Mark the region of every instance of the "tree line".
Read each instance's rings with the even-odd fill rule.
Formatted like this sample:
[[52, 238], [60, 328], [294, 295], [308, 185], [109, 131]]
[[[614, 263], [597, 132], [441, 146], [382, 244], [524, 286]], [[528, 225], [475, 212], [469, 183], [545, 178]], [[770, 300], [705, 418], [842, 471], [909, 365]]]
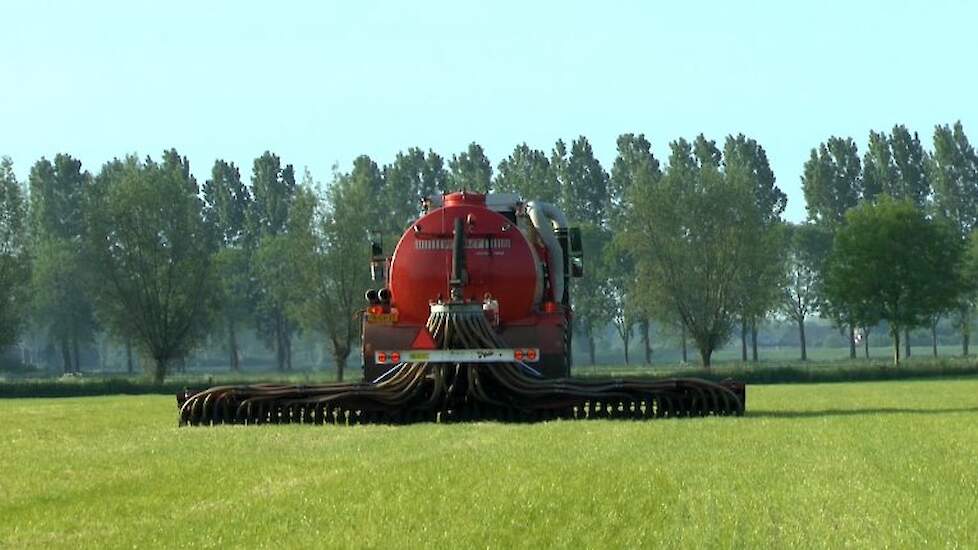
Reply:
[[851, 355], [855, 358], [857, 337], [885, 325], [891, 334], [899, 361], [901, 332], [909, 355], [908, 330], [950, 318], [961, 331], [966, 355], [975, 295], [976, 221], [978, 217], [978, 160], [959, 123], [935, 127], [931, 150], [901, 124], [887, 132], [871, 132], [863, 156], [851, 138], [831, 137], [813, 149], [801, 176], [809, 219], [797, 225], [783, 221], [787, 198], [778, 186], [763, 146], [745, 135], [729, 136], [720, 144], [703, 136], [670, 142], [667, 162], [660, 164], [644, 134], [622, 134], [617, 140], [617, 155], [608, 171], [598, 161], [587, 138], [556, 142], [549, 152], [521, 144], [494, 167], [477, 142], [447, 159], [432, 150], [408, 148], [384, 166], [363, 154], [345, 171], [335, 168], [325, 187], [269, 151], [254, 159], [249, 178], [233, 163], [218, 159], [202, 185], [193, 177], [188, 160], [171, 148], [157, 159], [129, 156], [106, 163], [93, 175], [68, 153], [35, 162], [25, 183], [17, 180], [9, 157], [0, 163], [0, 346], [10, 346], [28, 326], [42, 331], [67, 374], [80, 370], [80, 350], [102, 333], [124, 345], [131, 370], [135, 355], [156, 380], [162, 379], [207, 338], [223, 340], [231, 370], [240, 369], [239, 341], [242, 330], [255, 330], [274, 354], [277, 368], [291, 370], [293, 338], [300, 330], [323, 336], [340, 374], [358, 342], [363, 291], [370, 286], [368, 234], [380, 234], [389, 253], [402, 231], [417, 214], [419, 198], [456, 189], [507, 192], [556, 203], [581, 228], [588, 274], [573, 281], [574, 329], [583, 340], [593, 364], [598, 333], [612, 324], [628, 352], [631, 338], [640, 338], [646, 363], [652, 360], [652, 323], [675, 328], [683, 345], [690, 340], [708, 366], [713, 352], [739, 333], [743, 360], [757, 360], [757, 329], [762, 320], [775, 315], [798, 323], [802, 359], [806, 359], [805, 322], [818, 314], [849, 333]]
[[[631, 304], [641, 308], [632, 315], [676, 320], [695, 342], [705, 366], [710, 364], [710, 355], [740, 328], [742, 359], [757, 359], [757, 322], [775, 314], [798, 323], [801, 360], [807, 359], [805, 321], [814, 315], [821, 315], [849, 334], [850, 356], [855, 359], [857, 335], [868, 345], [868, 333], [885, 324], [894, 342], [894, 361], [899, 364], [901, 331], [906, 356], [910, 356], [909, 329], [929, 326], [936, 344], [937, 321], [948, 316], [962, 332], [963, 354], [967, 355], [974, 300], [978, 249], [973, 231], [978, 214], [978, 161], [960, 123], [935, 127], [931, 152], [925, 149], [918, 135], [899, 124], [889, 132], [870, 132], [866, 151], [861, 158], [854, 139], [833, 137], [815, 147], [803, 167], [802, 183], [808, 216], [803, 224], [784, 223], [785, 196], [778, 188], [762, 147], [745, 136], [729, 136], [722, 147], [700, 135], [691, 143], [681, 139], [671, 143], [667, 170], [645, 170], [626, 197], [625, 229], [617, 235], [635, 266]], [[627, 297], [630, 291], [625, 287], [616, 291]]]

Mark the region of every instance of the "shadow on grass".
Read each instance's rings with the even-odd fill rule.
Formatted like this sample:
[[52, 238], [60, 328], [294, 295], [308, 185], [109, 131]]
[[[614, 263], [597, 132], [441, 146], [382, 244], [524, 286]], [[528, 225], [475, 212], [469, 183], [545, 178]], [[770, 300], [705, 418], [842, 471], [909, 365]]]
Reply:
[[803, 418], [837, 416], [890, 415], [900, 414], [915, 415], [936, 415], [954, 413], [978, 413], [978, 406], [973, 407], [941, 408], [877, 408], [855, 409], [832, 409], [801, 411], [770, 411], [752, 412], [748, 409], [744, 417], [750, 418]]

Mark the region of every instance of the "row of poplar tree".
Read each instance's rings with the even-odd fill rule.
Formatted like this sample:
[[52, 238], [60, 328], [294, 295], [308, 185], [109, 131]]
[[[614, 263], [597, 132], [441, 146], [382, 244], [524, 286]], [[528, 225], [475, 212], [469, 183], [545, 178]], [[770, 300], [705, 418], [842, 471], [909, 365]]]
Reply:
[[80, 351], [99, 332], [111, 334], [131, 355], [138, 354], [158, 381], [206, 338], [224, 340], [232, 370], [239, 368], [239, 334], [254, 329], [274, 351], [278, 369], [291, 369], [292, 338], [301, 329], [325, 337], [340, 373], [359, 337], [358, 313], [368, 286], [368, 233], [380, 231], [389, 250], [416, 213], [420, 197], [457, 189], [510, 192], [557, 204], [583, 231], [588, 276], [574, 281], [575, 329], [585, 341], [593, 363], [597, 335], [612, 323], [627, 349], [636, 330], [650, 362], [652, 322], [674, 327], [698, 349], [704, 363], [739, 330], [745, 361], [749, 343], [756, 361], [758, 323], [773, 314], [796, 320], [805, 359], [805, 320], [819, 313], [849, 332], [853, 357], [857, 331], [864, 334], [885, 321], [899, 349], [900, 330], [935, 325], [942, 316], [952, 317], [967, 341], [974, 296], [969, 242], [978, 214], [978, 160], [960, 125], [936, 127], [930, 152], [903, 126], [871, 134], [862, 158], [853, 139], [832, 137], [813, 150], [802, 177], [809, 221], [794, 226], [782, 220], [787, 198], [777, 186], [764, 149], [746, 135], [729, 136], [721, 146], [703, 136], [670, 142], [668, 162], [663, 168], [644, 135], [621, 134], [610, 172], [603, 169], [586, 138], [557, 142], [549, 153], [521, 144], [495, 168], [477, 143], [446, 160], [435, 152], [411, 147], [383, 166], [366, 156], [357, 157], [349, 171], [335, 170], [328, 185], [320, 186], [307, 171], [298, 181], [294, 168], [269, 151], [254, 160], [249, 179], [232, 163], [216, 160], [209, 178], [199, 185], [186, 158], [169, 149], [158, 160], [129, 157], [108, 162], [94, 176], [66, 153], [35, 162], [25, 185], [17, 181], [10, 159], [3, 159], [0, 181], [0, 345], [11, 345], [28, 324], [43, 331], [61, 356], [65, 372], [78, 371]]
[[291, 369], [291, 339], [300, 325], [322, 332], [332, 341], [339, 365], [346, 359], [355, 336], [352, 318], [360, 304], [344, 294], [346, 288], [364, 287], [366, 260], [362, 236], [350, 237], [351, 228], [362, 227], [367, 220], [357, 209], [369, 203], [346, 174], [340, 174], [321, 198], [310, 180], [298, 183], [292, 165], [283, 165], [277, 156], [267, 152], [254, 161], [250, 187], [244, 184], [237, 166], [218, 159], [203, 186], [198, 184], [185, 157], [170, 149], [158, 160], [129, 157], [108, 162], [94, 176], [83, 169], [81, 162], [65, 154], [36, 162], [30, 172], [26, 195], [16, 179], [9, 159], [3, 159], [0, 225], [0, 293], [3, 301], [0, 344], [9, 345], [29, 323], [45, 331], [50, 343], [60, 351], [65, 372], [79, 372], [82, 348], [90, 343], [97, 331], [107, 332], [125, 346], [131, 370], [134, 352], [157, 381], [209, 336], [225, 336], [231, 369], [239, 369], [238, 335], [243, 328], [254, 328], [275, 351], [279, 369]]
[[932, 150], [926, 150], [917, 134], [898, 124], [889, 133], [872, 131], [862, 157], [853, 138], [831, 137], [813, 149], [803, 168], [802, 183], [808, 216], [803, 224], [788, 224], [781, 219], [787, 199], [777, 186], [762, 146], [744, 136], [728, 137], [722, 149], [701, 135], [691, 143], [681, 139], [670, 144], [669, 165], [662, 173], [644, 143], [638, 156], [626, 140], [619, 140], [619, 155], [611, 176], [631, 165], [631, 178], [616, 177], [624, 184], [622, 215], [613, 217], [623, 226], [612, 240], [603, 278], [611, 296], [622, 297], [615, 321], [623, 335], [635, 319], [671, 320], [694, 340], [704, 364], [709, 366], [712, 353], [740, 329], [743, 360], [748, 360], [748, 341], [752, 341], [752, 359], [757, 361], [757, 324], [773, 314], [798, 323], [801, 359], [807, 359], [805, 321], [819, 314], [849, 334], [850, 356], [856, 357], [857, 334], [863, 337], [868, 357], [868, 335], [875, 327], [886, 326], [894, 342], [894, 361], [899, 362], [902, 330], [906, 355], [910, 355], [909, 330], [930, 327], [936, 352], [937, 321], [947, 316], [962, 333], [963, 352], [966, 356], [978, 285], [978, 241], [973, 233], [978, 216], [978, 159], [960, 124], [935, 126]]
[[[165, 151], [159, 159], [131, 157], [109, 161], [93, 175], [67, 153], [36, 161], [26, 182], [18, 182], [9, 157], [2, 160], [0, 182], [0, 346], [9, 347], [28, 329], [40, 330], [61, 357], [64, 373], [79, 372], [83, 351], [99, 333], [110, 335], [126, 349], [130, 369], [136, 358], [159, 381], [206, 340], [224, 340], [231, 370], [240, 368], [239, 335], [255, 330], [275, 354], [278, 369], [291, 370], [293, 338], [300, 329], [325, 338], [340, 376], [359, 337], [358, 313], [364, 306], [363, 293], [370, 284], [368, 235], [379, 232], [390, 252], [404, 228], [417, 215], [421, 197], [459, 188], [485, 190], [494, 184], [492, 167], [479, 145], [446, 160], [433, 151], [410, 148], [382, 167], [365, 155], [355, 159], [349, 171], [335, 170], [327, 186], [319, 185], [308, 172], [299, 177], [292, 166], [268, 151], [254, 160], [249, 180], [235, 164], [217, 159], [207, 180], [198, 183], [186, 158], [174, 150]], [[602, 182], [607, 178], [583, 137], [569, 151], [559, 143], [567, 169], [576, 171], [579, 190], [590, 189], [587, 172]], [[572, 202], [587, 205], [587, 196]]]

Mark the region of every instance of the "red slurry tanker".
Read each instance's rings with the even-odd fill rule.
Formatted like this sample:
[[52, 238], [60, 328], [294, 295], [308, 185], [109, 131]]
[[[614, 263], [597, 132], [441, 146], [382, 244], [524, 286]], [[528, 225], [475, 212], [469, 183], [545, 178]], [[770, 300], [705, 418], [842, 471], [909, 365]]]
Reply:
[[372, 243], [371, 271], [379, 288], [367, 290], [362, 335], [364, 381], [315, 385], [261, 385], [224, 386], [179, 394], [180, 424], [260, 423], [314, 423], [319, 424], [445, 422], [473, 420], [526, 421], [558, 419], [651, 418], [743, 414], [745, 398], [744, 384], [683, 378], [659, 380], [570, 378], [572, 301], [569, 278], [583, 276], [580, 236], [555, 206], [538, 201], [524, 202], [513, 194], [483, 194], [463, 191], [425, 199], [422, 215], [406, 229], [390, 258], [383, 257], [379, 243]]
[[553, 206], [539, 202], [522, 203], [517, 195], [509, 194], [484, 195], [470, 192], [457, 192], [426, 201], [425, 213], [408, 228], [398, 243], [391, 259], [374, 256], [375, 280], [386, 284], [382, 289], [367, 291], [368, 307], [363, 324], [363, 353], [364, 379], [371, 382], [390, 368], [389, 353], [384, 363], [378, 364], [376, 351], [409, 349], [416, 339], [427, 340], [426, 327], [432, 304], [450, 301], [454, 220], [463, 220], [466, 277], [460, 288], [460, 298], [469, 303], [481, 304], [491, 326], [509, 347], [535, 356], [527, 362], [545, 378], [570, 376], [570, 309], [569, 278], [582, 275], [579, 232], [569, 227], [563, 214]]

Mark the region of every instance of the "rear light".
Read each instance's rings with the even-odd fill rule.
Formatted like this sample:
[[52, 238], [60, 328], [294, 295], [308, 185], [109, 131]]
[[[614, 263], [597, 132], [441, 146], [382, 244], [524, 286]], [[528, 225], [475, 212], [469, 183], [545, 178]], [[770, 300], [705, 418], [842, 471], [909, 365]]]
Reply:
[[389, 357], [390, 357], [390, 362], [396, 364], [400, 362], [400, 354], [397, 352], [392, 352]]
[[539, 350], [536, 348], [524, 348], [522, 349], [514, 349], [513, 356], [515, 361], [523, 361], [536, 362], [539, 358]]
[[372, 315], [381, 315], [383, 312], [383, 306], [379, 304], [373, 304], [375, 305], [371, 305], [368, 309], [368, 313]]
[[383, 364], [387, 362], [387, 354], [383, 352], [377, 352], [376, 357], [376, 362], [379, 363]]

